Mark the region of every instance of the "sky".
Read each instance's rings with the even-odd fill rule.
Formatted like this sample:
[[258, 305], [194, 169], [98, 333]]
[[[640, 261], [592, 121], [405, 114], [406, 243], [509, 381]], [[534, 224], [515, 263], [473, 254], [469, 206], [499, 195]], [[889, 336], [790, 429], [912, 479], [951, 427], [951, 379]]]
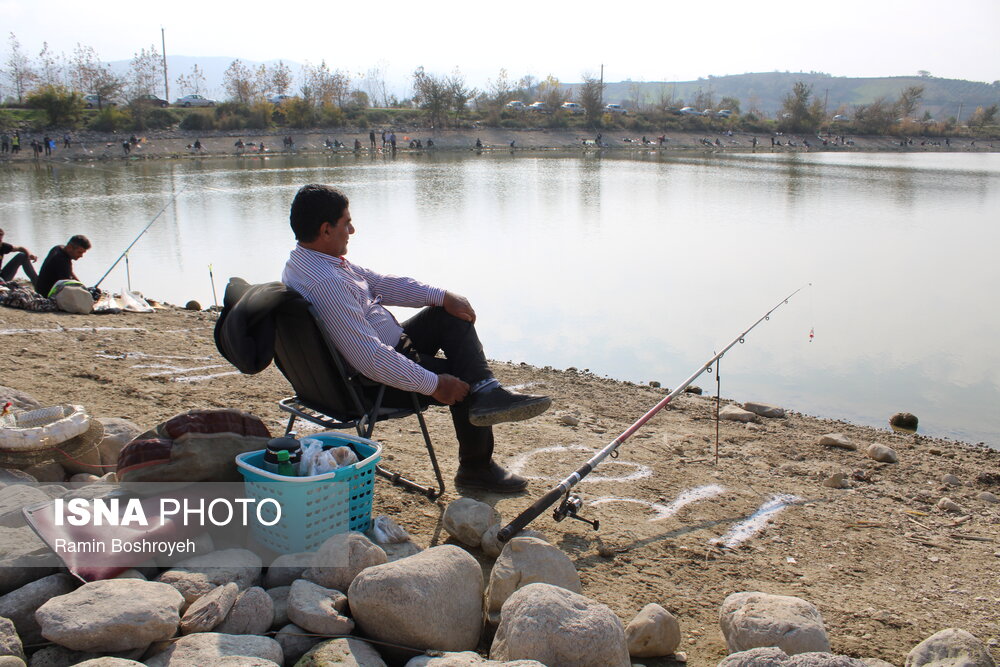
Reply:
[[[252, 61], [284, 60], [317, 64], [321, 61], [355, 75], [380, 66], [389, 81], [407, 81], [417, 65], [442, 76], [459, 68], [471, 85], [483, 88], [504, 67], [514, 81], [527, 73], [541, 79], [550, 74], [565, 82], [579, 82], [584, 74], [599, 74], [603, 63], [605, 81], [684, 81], [706, 76], [771, 71], [818, 71], [838, 76], [914, 75], [923, 69], [935, 76], [991, 82], [1000, 79], [1000, 8], [999, 0], [951, 0], [946, 3], [924, 0], [829, 0], [825, 2], [782, 0], [692, 2], [634, 2], [615, 12], [615, 4], [598, 3], [596, 12], [583, 3], [512, 0], [476, 3], [447, 0], [423, 5], [395, 0], [380, 2], [300, 0], [289, 5], [253, 0], [239, 3], [187, 0], [136, 2], [132, 0], [0, 0], [0, 26], [15, 34], [24, 51], [35, 57], [46, 41], [52, 50], [70, 55], [78, 42], [93, 47], [104, 61], [130, 59], [140, 48], [161, 47], [161, 27], [165, 32], [168, 55], [229, 57]], [[0, 47], [3, 64], [10, 50], [7, 33]]]

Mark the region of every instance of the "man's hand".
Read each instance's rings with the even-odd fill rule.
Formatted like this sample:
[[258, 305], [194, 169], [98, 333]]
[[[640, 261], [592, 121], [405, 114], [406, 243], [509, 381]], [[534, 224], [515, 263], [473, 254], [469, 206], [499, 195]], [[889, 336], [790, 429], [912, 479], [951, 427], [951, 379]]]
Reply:
[[444, 298], [443, 307], [448, 313], [457, 318], [474, 324], [476, 320], [476, 314], [469, 301], [463, 296], [447, 291]]
[[462, 400], [468, 395], [470, 387], [467, 383], [454, 376], [446, 374], [438, 375], [438, 382], [437, 387], [431, 397], [446, 405], [452, 405]]

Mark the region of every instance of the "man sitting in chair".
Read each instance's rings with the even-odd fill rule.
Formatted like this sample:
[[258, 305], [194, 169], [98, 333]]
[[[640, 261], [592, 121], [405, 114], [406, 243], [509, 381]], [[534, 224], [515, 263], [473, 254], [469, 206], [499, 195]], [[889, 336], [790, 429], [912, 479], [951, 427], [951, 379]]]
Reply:
[[[355, 232], [346, 195], [331, 186], [312, 184], [301, 187], [293, 200], [289, 220], [298, 242], [283, 270], [282, 281], [312, 303], [327, 335], [352, 368], [371, 379], [397, 389], [426, 395], [429, 401], [450, 406], [459, 446], [459, 465], [455, 485], [501, 493], [516, 493], [526, 488], [527, 480], [504, 469], [492, 459], [494, 444], [492, 424], [529, 419], [542, 413], [551, 405], [550, 397], [513, 393], [502, 387], [490, 371], [474, 325], [477, 316], [466, 297], [407, 278], [377, 273], [345, 260], [350, 236]], [[384, 306], [402, 306], [424, 308], [401, 325]], [[409, 406], [405, 394], [386, 393], [385, 405]], [[443, 350], [445, 358], [434, 356]]]

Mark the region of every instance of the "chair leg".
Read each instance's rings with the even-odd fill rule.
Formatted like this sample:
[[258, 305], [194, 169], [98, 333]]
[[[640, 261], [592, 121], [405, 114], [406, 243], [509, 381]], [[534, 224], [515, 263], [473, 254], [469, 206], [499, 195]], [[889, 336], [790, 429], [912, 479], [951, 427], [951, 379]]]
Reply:
[[296, 415], [292, 414], [289, 419], [286, 428], [285, 433], [286, 437], [292, 430], [297, 417]]
[[[379, 465], [376, 466], [376, 474], [388, 480], [393, 484], [425, 496], [432, 501], [444, 493], [445, 488], [443, 479], [423, 416], [421, 411], [421, 407], [415, 393], [411, 393], [411, 397], [416, 414], [418, 418], [426, 445], [438, 483], [438, 489], [418, 483], [404, 477], [399, 473], [393, 472]], [[380, 387], [372, 408], [366, 416], [357, 422], [356, 429], [360, 437], [370, 439], [377, 422], [376, 417], [380, 408], [385, 388], [385, 384]]]

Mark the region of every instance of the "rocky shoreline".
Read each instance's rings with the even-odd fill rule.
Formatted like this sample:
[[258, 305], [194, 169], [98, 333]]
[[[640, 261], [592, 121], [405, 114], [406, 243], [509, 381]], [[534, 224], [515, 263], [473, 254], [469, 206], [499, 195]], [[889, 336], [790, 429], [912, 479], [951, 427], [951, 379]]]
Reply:
[[[179, 564], [142, 567], [117, 579], [83, 585], [64, 572], [1, 567], [0, 612], [0, 665], [45, 665], [216, 665], [582, 665], [711, 666], [994, 665], [1000, 651], [997, 628], [1000, 506], [1000, 451], [809, 417], [742, 397], [727, 404], [716, 451], [713, 398], [686, 393], [654, 419], [580, 489], [584, 517], [602, 521], [599, 532], [577, 521], [535, 520], [531, 532], [500, 549], [495, 532], [664, 395], [665, 389], [595, 377], [589, 373], [496, 363], [497, 375], [508, 385], [530, 385], [554, 397], [554, 409], [535, 420], [498, 427], [499, 459], [532, 479], [527, 494], [462, 498], [451, 487], [456, 447], [445, 409], [426, 413], [450, 490], [436, 503], [377, 481], [372, 515], [390, 516], [410, 537], [394, 544], [352, 532], [329, 539], [315, 556], [289, 554], [270, 564], [240, 547], [200, 545], [212, 551]], [[132, 436], [192, 408], [239, 408], [259, 416], [272, 434], [283, 432], [285, 418], [275, 404], [290, 388], [273, 366], [255, 377], [239, 375], [218, 356], [211, 337], [215, 314], [170, 308], [153, 313], [105, 316], [1, 310], [0, 351], [7, 386], [19, 391], [15, 406], [81, 404], [105, 429], [91, 455], [28, 466], [26, 472], [50, 489], [97, 482], [97, 475], [114, 469], [118, 451]], [[378, 427], [386, 465], [426, 476], [427, 464], [416, 424], [401, 420]], [[5, 504], [0, 519], [4, 544], [24, 544], [28, 556], [47, 549]], [[0, 472], [0, 503], [24, 491], [24, 473]], [[419, 657], [390, 650], [386, 643], [463, 654]], [[351, 633], [382, 643], [318, 637]]]
[[[626, 130], [601, 130], [601, 147], [595, 143], [598, 133], [582, 129], [517, 129], [487, 128], [439, 129], [412, 127], [397, 129], [397, 154], [477, 150], [476, 141], [481, 141], [483, 152], [560, 150], [622, 152], [668, 152], [731, 153], [735, 152], [786, 153], [828, 151], [917, 153], [922, 152], [994, 152], [1000, 149], [1000, 143], [988, 138], [954, 138], [946, 146], [943, 138], [914, 138], [911, 143], [902, 146], [900, 138], [888, 136], [845, 136], [843, 144], [835, 136], [824, 146], [821, 138], [805, 135], [774, 136], [783, 145], [773, 146], [769, 133], [672, 131], [664, 134], [665, 142], [660, 144], [656, 135]], [[359, 155], [394, 155], [389, 145], [382, 147], [381, 128], [376, 130], [376, 147], [372, 151], [368, 130], [355, 128], [332, 128], [328, 130], [289, 130], [282, 134], [260, 130], [199, 132], [175, 130], [122, 133], [71, 132], [71, 147], [64, 148], [60, 133], [52, 133], [57, 145], [50, 156], [42, 155], [37, 161], [88, 160], [133, 160], [163, 158], [243, 156], [248, 159], [278, 155], [354, 154], [355, 139], [360, 143]], [[0, 156], [0, 162], [31, 163], [34, 159], [29, 144], [32, 137], [25, 133], [20, 154]], [[138, 140], [126, 153], [122, 146], [133, 136]], [[421, 141], [421, 148], [410, 148], [410, 141]], [[295, 144], [289, 147], [283, 143], [290, 136]], [[236, 141], [242, 141], [244, 146], [238, 149]]]

